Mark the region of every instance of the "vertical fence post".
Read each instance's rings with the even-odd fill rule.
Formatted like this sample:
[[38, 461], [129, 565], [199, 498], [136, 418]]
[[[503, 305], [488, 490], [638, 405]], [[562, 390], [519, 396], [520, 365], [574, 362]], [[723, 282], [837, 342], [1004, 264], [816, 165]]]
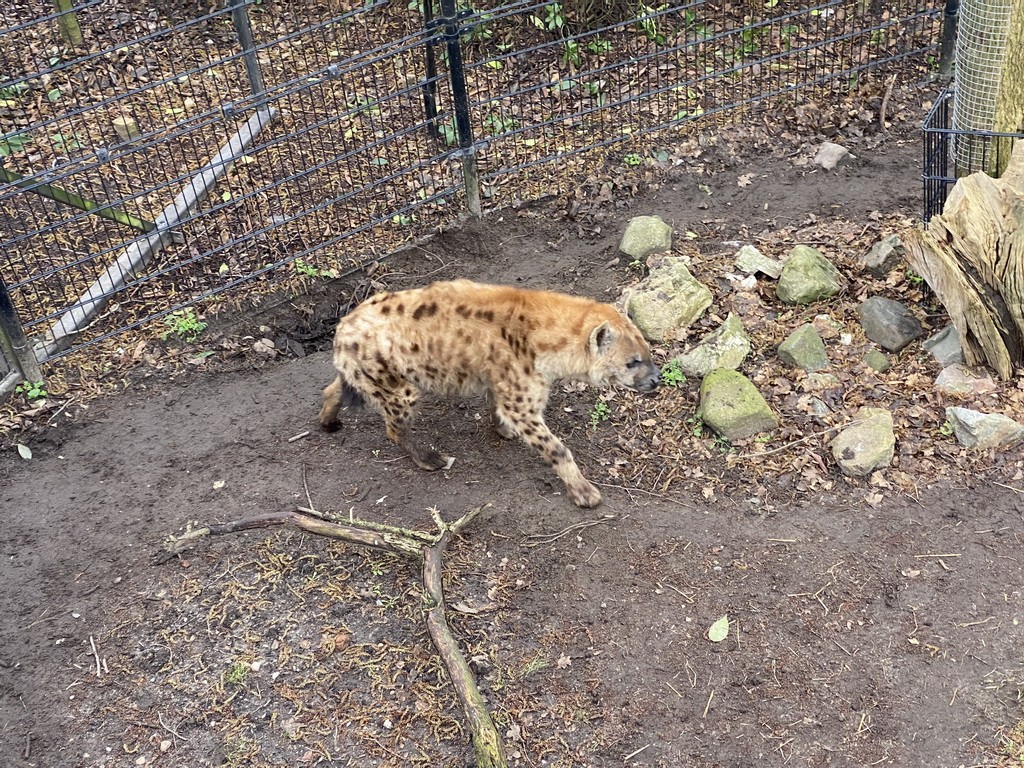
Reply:
[[29, 382], [39, 382], [43, 380], [42, 374], [33, 349], [24, 332], [5, 284], [0, 277], [0, 342], [13, 358], [10, 362], [19, 368], [23, 379]]
[[959, 8], [959, 0], [946, 0], [943, 21], [939, 64], [937, 76], [941, 82], [948, 83], [952, 77], [952, 70], [954, 59], [954, 46], [957, 28]]
[[472, 215], [479, 218], [482, 214], [478, 173], [470, 118], [468, 96], [460, 39], [461, 31], [459, 26], [460, 14], [456, 9], [455, 0], [440, 0], [442, 18], [438, 20], [443, 23], [443, 38], [446, 44], [456, 126], [459, 143], [459, 151], [462, 161], [464, 184], [467, 197], [467, 207]]
[[[265, 93], [265, 83], [255, 48], [254, 36], [248, 10], [248, 0], [228, 0], [232, 18], [239, 44], [242, 50], [244, 64], [251, 89], [256, 97], [263, 97]], [[268, 108], [261, 98], [257, 106], [258, 111]]]
[[[425, 47], [425, 82], [423, 88], [424, 109], [429, 135], [435, 139], [440, 139], [441, 134], [436, 122], [437, 114], [437, 72], [432, 39], [428, 37]], [[433, 0], [423, 0], [423, 15], [424, 29], [430, 33], [434, 26]]]

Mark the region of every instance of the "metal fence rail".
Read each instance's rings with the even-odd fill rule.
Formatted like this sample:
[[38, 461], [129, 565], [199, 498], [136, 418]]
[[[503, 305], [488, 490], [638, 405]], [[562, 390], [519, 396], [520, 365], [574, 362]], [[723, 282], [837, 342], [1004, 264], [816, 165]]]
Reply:
[[52, 359], [203, 300], [246, 291], [266, 291], [297, 274], [333, 274], [393, 249], [416, 227], [440, 221], [463, 209], [459, 189], [467, 192], [469, 208], [531, 196], [537, 179], [556, 179], [562, 160], [576, 153], [828, 82], [848, 91], [864, 69], [923, 54], [937, 46], [940, 11], [910, 0], [749, 3], [705, 0], [669, 5], [609, 3], [601, 18], [575, 18], [574, 3], [518, 0], [457, 9], [454, 0], [379, 0], [353, 10], [341, 1], [290, 3], [287, 13], [266, 14], [259, 0], [231, 0], [218, 11], [189, 14], [190, 3], [164, 4], [171, 10], [144, 12], [128, 0], [88, 0], [74, 9], [84, 41], [63, 40], [52, 4], [44, 0], [11, 0], [0, 11], [0, 274], [39, 359]]

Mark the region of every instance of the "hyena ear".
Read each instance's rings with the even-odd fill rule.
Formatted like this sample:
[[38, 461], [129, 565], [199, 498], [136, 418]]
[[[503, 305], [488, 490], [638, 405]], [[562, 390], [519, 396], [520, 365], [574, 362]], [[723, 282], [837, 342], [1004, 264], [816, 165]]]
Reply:
[[590, 351], [595, 356], [601, 356], [608, 352], [615, 340], [615, 332], [607, 321], [605, 321], [591, 331], [590, 338]]

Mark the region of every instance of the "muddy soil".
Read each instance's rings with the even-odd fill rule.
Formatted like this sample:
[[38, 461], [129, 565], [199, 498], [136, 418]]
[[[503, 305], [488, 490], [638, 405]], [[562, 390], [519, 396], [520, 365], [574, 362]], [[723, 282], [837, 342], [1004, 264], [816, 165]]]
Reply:
[[[2, 525], [0, 616], [0, 764], [7, 766], [467, 766], [472, 756], [460, 711], [421, 622], [417, 570], [395, 558], [293, 532], [258, 532], [219, 539], [179, 558], [156, 563], [161, 540], [193, 521], [221, 521], [303, 506], [429, 530], [431, 506], [449, 518], [490, 503], [450, 552], [447, 581], [454, 627], [476, 670], [516, 766], [950, 766], [995, 764], [999, 732], [1017, 723], [1024, 662], [1021, 486], [955, 471], [920, 478], [916, 494], [885, 493], [874, 505], [865, 501], [865, 485], [839, 477], [827, 492], [767, 484], [767, 494], [752, 496], [740, 481], [706, 498], [619, 487], [600, 461], [614, 449], [622, 425], [614, 419], [591, 429], [592, 392], [556, 391], [549, 421], [605, 492], [604, 506], [589, 512], [571, 506], [554, 475], [525, 447], [492, 434], [482, 401], [428, 401], [420, 427], [458, 460], [448, 472], [423, 473], [387, 442], [375, 415], [357, 415], [333, 436], [315, 429], [320, 390], [330, 379], [328, 328], [357, 287], [341, 281], [301, 299], [235, 323], [256, 338], [268, 334], [287, 355], [246, 355], [173, 375], [139, 366], [122, 395], [68, 405], [43, 431], [6, 440], [0, 463]], [[621, 227], [632, 214], [657, 213], [709, 252], [814, 217], [869, 221], [873, 211], [920, 215], [919, 138], [885, 141], [834, 172], [813, 171], [785, 156], [726, 157], [700, 175], [677, 170], [656, 190], [608, 204], [585, 224], [546, 216], [543, 206], [493, 214], [396, 256], [376, 278], [393, 290], [454, 276], [575, 292], [611, 302], [630, 278], [627, 264], [612, 264]], [[731, 631], [721, 643], [708, 640], [708, 627], [727, 614]], [[706, 476], [722, 476], [721, 458], [695, 457]], [[34, 457], [25, 462], [13, 449], [14, 439], [27, 440]], [[637, 399], [634, 422], [656, 406]]]

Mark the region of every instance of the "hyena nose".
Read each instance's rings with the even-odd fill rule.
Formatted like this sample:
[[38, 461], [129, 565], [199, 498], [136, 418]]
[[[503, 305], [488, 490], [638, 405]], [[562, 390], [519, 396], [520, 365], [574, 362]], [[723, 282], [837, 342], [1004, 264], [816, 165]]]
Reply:
[[661, 378], [660, 372], [657, 366], [651, 364], [646, 375], [640, 385], [639, 389], [644, 392], [652, 392], [659, 386]]

